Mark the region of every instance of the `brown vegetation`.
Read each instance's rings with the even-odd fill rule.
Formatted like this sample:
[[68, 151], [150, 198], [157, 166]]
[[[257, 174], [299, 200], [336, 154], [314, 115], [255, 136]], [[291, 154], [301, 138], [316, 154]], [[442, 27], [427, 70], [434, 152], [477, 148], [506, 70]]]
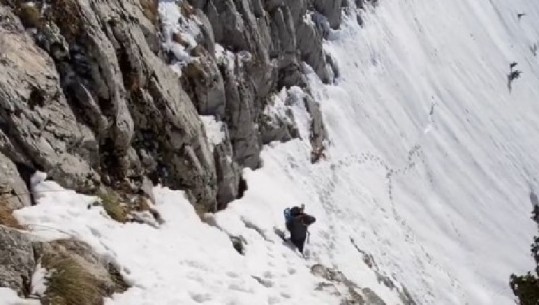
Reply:
[[150, 20], [153, 24], [157, 23], [159, 19], [158, 8], [158, 0], [140, 0], [140, 2], [144, 16]]
[[13, 210], [8, 208], [0, 201], [0, 224], [9, 227], [17, 229], [22, 229], [24, 228], [17, 220], [13, 215]]
[[39, 8], [35, 4], [20, 2], [15, 12], [21, 20], [22, 23], [25, 28], [40, 28], [44, 21]]

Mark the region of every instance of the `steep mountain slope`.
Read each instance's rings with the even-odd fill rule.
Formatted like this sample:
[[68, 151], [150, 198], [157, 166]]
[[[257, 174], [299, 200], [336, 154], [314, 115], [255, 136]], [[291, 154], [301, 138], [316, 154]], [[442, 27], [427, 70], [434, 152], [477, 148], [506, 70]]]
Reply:
[[[324, 46], [338, 66], [338, 76], [333, 84], [324, 84], [317, 73], [305, 65], [311, 95], [319, 102], [328, 138], [318, 163], [312, 163], [312, 118], [303, 91], [296, 86], [276, 93], [271, 107], [265, 108], [269, 116], [280, 120], [292, 113], [300, 139], [266, 144], [261, 154], [262, 168], [255, 170], [245, 169], [243, 175], [248, 187], [242, 198], [234, 201], [224, 211], [204, 215], [203, 223], [183, 193], [159, 187], [154, 189], [155, 204], [165, 223], [153, 227], [142, 224], [114, 222], [100, 207], [88, 207], [97, 199], [67, 191], [52, 181], [35, 181], [34, 190], [38, 205], [15, 211], [18, 220], [34, 229], [35, 236], [48, 239], [70, 236], [83, 240], [118, 267], [131, 288], [104, 300], [106, 304], [359, 304], [504, 304], [513, 304], [508, 284], [509, 273], [528, 270], [533, 262], [527, 254], [529, 241], [534, 232], [529, 195], [539, 187], [536, 175], [539, 163], [535, 153], [539, 148], [539, 57], [533, 56], [533, 45], [539, 43], [539, 5], [531, 0], [519, 0], [508, 3], [501, 0], [409, 1], [384, 0], [360, 10], [350, 0], [339, 29], [324, 28], [327, 39]], [[312, 226], [305, 259], [284, 244], [273, 229], [284, 227], [282, 209], [303, 202], [318, 221]], [[509, 64], [514, 61], [523, 74], [508, 87]], [[235, 251], [230, 240], [243, 244], [243, 255]], [[16, 299], [9, 290], [0, 290], [0, 295]], [[228, 56], [216, 46], [217, 56]], [[516, 13], [527, 13], [520, 20]]]
[[[417, 253], [407, 256], [407, 251], [395, 250], [396, 235], [388, 235], [387, 247], [380, 247], [379, 237], [367, 230], [377, 251], [390, 253], [383, 259], [410, 285], [415, 282], [432, 285], [433, 296], [422, 295], [424, 302], [451, 304], [474, 304], [511, 303], [506, 279], [510, 273], [529, 266], [526, 239], [531, 233], [529, 192], [537, 188], [536, 176], [538, 161], [534, 154], [538, 147], [538, 59], [530, 50], [539, 37], [538, 6], [531, 2], [461, 1], [449, 3], [438, 1], [382, 2], [373, 15], [368, 15], [365, 29], [358, 32], [352, 27], [345, 27], [328, 46], [339, 61], [342, 76], [338, 86], [324, 89], [318, 92], [329, 133], [336, 148], [332, 157], [344, 161], [345, 168], [336, 175], [343, 181], [355, 181], [337, 187], [352, 198], [366, 196], [388, 211], [386, 215], [397, 223], [404, 234], [408, 247], [416, 248]], [[378, 179], [386, 182], [388, 189], [384, 192], [382, 187], [373, 192], [367, 185], [373, 184], [373, 172], [354, 164], [364, 152], [384, 160], [390, 170], [382, 169]], [[507, 87], [508, 64], [515, 60], [525, 76], [515, 81], [511, 93]], [[363, 209], [359, 202], [348, 199], [353, 205]], [[519, 22], [516, 13], [527, 13]], [[425, 261], [417, 264], [417, 257], [425, 256]], [[363, 221], [372, 223], [373, 219], [362, 216]], [[388, 180], [381, 177], [385, 171], [389, 174]], [[387, 220], [374, 220], [381, 225]], [[355, 65], [360, 69], [345, 69]]]

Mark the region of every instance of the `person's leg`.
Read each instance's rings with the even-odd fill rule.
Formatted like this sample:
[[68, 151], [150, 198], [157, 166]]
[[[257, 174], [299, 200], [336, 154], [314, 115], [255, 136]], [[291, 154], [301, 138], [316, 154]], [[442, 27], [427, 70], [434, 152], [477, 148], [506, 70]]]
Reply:
[[292, 242], [296, 247], [300, 253], [304, 253], [303, 252], [304, 247], [305, 239], [301, 239], [303, 240], [291, 240]]
[[302, 255], [303, 253], [303, 252], [305, 240], [303, 240], [299, 243], [298, 248], [299, 251]]

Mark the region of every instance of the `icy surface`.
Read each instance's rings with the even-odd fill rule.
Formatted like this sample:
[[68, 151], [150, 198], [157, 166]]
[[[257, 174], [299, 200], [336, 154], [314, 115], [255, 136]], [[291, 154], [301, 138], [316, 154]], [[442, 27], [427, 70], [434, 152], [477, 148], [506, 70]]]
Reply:
[[[315, 262], [339, 269], [359, 286], [371, 288], [389, 304], [401, 304], [396, 292], [382, 284], [352, 243], [351, 238], [362, 251], [373, 255], [381, 272], [407, 287], [418, 304], [513, 305], [508, 283], [508, 275], [529, 270], [533, 264], [527, 252], [535, 228], [530, 218], [529, 191], [539, 187], [535, 176], [539, 169], [539, 80], [538, 60], [529, 49], [539, 38], [539, 4], [534, 0], [429, 0], [383, 0], [372, 12], [364, 13], [365, 27], [360, 29], [354, 14], [345, 18], [341, 30], [333, 32], [326, 46], [338, 62], [341, 76], [334, 85], [322, 85], [314, 75], [310, 75], [313, 93], [320, 104], [330, 139], [326, 161], [311, 165], [308, 138], [266, 147], [262, 153], [263, 169], [245, 172], [248, 189], [244, 197], [212, 217], [219, 228], [201, 222], [182, 192], [156, 187], [156, 207], [166, 221], [159, 229], [139, 224], [120, 224], [112, 221], [100, 207], [87, 208], [94, 198], [63, 190], [52, 181], [41, 181], [33, 190], [39, 193], [39, 205], [15, 212], [20, 222], [34, 225], [36, 235], [46, 239], [72, 236], [82, 239], [121, 267], [121, 272], [133, 286], [127, 291], [106, 300], [107, 305], [184, 304], [306, 304], [317, 305], [340, 304], [339, 296], [314, 289], [321, 280], [308, 270]], [[305, 259], [289, 248], [274, 233], [274, 226], [284, 230], [282, 211], [285, 207], [305, 202], [308, 212], [318, 217], [313, 225]], [[514, 82], [511, 94], [507, 87], [507, 75], [511, 61], [517, 61], [523, 76]], [[246, 242], [244, 257], [235, 251], [227, 235], [241, 236]], [[524, 12], [528, 15], [518, 22], [517, 12]], [[296, 118], [305, 110], [298, 109], [293, 111]]]

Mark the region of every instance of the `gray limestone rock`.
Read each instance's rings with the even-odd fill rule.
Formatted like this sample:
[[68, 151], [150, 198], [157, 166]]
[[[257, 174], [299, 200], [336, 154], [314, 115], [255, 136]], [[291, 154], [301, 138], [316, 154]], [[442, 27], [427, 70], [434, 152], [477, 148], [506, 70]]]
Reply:
[[[35, 39], [43, 49], [38, 48], [31, 37], [19, 25], [10, 31], [0, 29], [5, 32], [0, 48], [6, 59], [0, 63], [5, 69], [0, 78], [0, 116], [5, 123], [2, 132], [9, 141], [2, 141], [2, 147], [20, 149], [3, 153], [9, 157], [18, 156], [30, 166], [44, 171], [64, 186], [85, 192], [92, 192], [102, 183], [117, 189], [138, 192], [131, 188], [146, 176], [173, 188], [186, 190], [192, 202], [213, 210], [216, 203], [216, 189], [210, 186], [215, 179], [215, 168], [212, 155], [201, 127], [195, 106], [181, 87], [180, 79], [157, 55], [154, 38], [158, 36], [157, 29], [137, 0], [118, 1], [80, 1], [56, 2], [43, 11], [50, 23], [36, 30]], [[208, 40], [207, 48], [211, 49], [212, 34], [209, 30], [204, 40]], [[219, 93], [210, 92], [207, 100], [214, 101]], [[214, 63], [212, 76], [218, 75]], [[12, 10], [2, 7], [7, 14]], [[223, 92], [222, 84], [217, 91]]]
[[32, 243], [28, 237], [14, 229], [0, 226], [0, 257], [0, 287], [8, 287], [16, 291], [20, 294], [24, 294], [29, 292], [31, 278], [36, 263], [34, 257], [34, 253]]
[[225, 114], [225, 107], [226, 99], [223, 79], [216, 63], [207, 52], [204, 50], [198, 60], [192, 62], [187, 66], [182, 75], [183, 87], [187, 89], [187, 92], [196, 106], [199, 114], [204, 115], [213, 115], [219, 118], [223, 118]]
[[249, 167], [254, 169], [259, 167], [260, 163], [259, 154], [261, 148], [259, 142], [258, 131], [255, 124], [257, 113], [257, 105], [253, 103], [255, 99], [254, 93], [250, 83], [240, 73], [239, 77], [235, 74], [238, 70], [242, 70], [241, 63], [241, 59], [237, 56], [234, 63], [236, 70], [223, 69], [225, 74], [223, 75], [227, 102], [226, 107], [226, 120], [230, 133], [230, 138], [233, 148], [234, 154], [233, 158], [242, 166]]
[[322, 46], [322, 37], [312, 24], [302, 20], [296, 28], [296, 33], [298, 49], [300, 50], [302, 59], [313, 68], [316, 73], [324, 83], [330, 83], [330, 76], [325, 59], [325, 55]]
[[60, 77], [54, 68], [54, 63], [47, 53], [36, 46], [32, 38], [22, 30], [17, 20], [7, 7], [0, 6], [0, 19], [12, 21], [4, 22], [0, 28], [0, 53], [3, 57], [0, 61], [0, 118], [2, 134], [6, 140], [2, 141], [3, 153], [17, 161], [25, 161], [31, 167], [37, 167], [50, 173], [53, 178], [68, 187], [85, 191], [92, 189], [97, 177], [96, 173], [82, 156], [89, 153], [87, 147], [80, 147], [79, 142], [94, 141], [93, 134], [85, 126], [78, 124], [76, 117], [66, 100], [60, 86]]
[[327, 131], [326, 131], [319, 105], [310, 95], [305, 95], [304, 100], [305, 106], [307, 110], [311, 116], [311, 133], [310, 137], [311, 145], [313, 146], [313, 150], [317, 150], [323, 148], [323, 142], [327, 137]]
[[226, 141], [215, 146], [214, 151], [214, 160], [216, 167], [217, 179], [218, 183], [217, 188], [217, 210], [225, 209], [228, 203], [239, 197], [239, 187], [241, 175], [240, 168], [236, 162], [232, 160], [232, 147], [227, 139]]
[[18, 172], [16, 165], [7, 157], [0, 152], [0, 199], [1, 197], [0, 205], [11, 210], [22, 208], [31, 204], [31, 200], [25, 181], [23, 181]]
[[328, 18], [330, 26], [334, 29], [338, 28], [341, 22], [341, 18], [342, 18], [341, 14], [342, 0], [313, 0], [313, 2], [315, 9]]
[[[6, 169], [5, 177], [16, 177], [13, 168], [27, 168], [29, 172], [40, 169], [64, 186], [84, 192], [94, 192], [104, 186], [136, 194], [149, 178], [172, 188], [186, 190], [191, 201], [207, 210], [221, 208], [240, 194], [240, 167], [256, 168], [260, 166], [259, 154], [263, 143], [288, 140], [299, 135], [293, 125], [283, 122], [268, 125], [263, 110], [270, 96], [284, 87], [298, 86], [305, 89], [308, 85], [301, 68], [305, 61], [324, 82], [328, 83], [338, 76], [338, 70], [331, 57], [324, 52], [322, 45], [324, 37], [329, 31], [326, 25], [337, 28], [340, 22], [342, 1], [301, 0], [293, 1], [271, 0], [190, 0], [181, 4], [180, 10], [201, 30], [193, 34], [198, 45], [189, 50], [192, 61], [186, 64], [180, 80], [163, 59], [168, 56], [160, 42], [158, 13], [153, 5], [139, 0], [75, 1], [56, 1], [40, 9], [44, 17], [33, 23], [25, 22], [33, 31], [26, 31], [12, 12], [20, 12], [18, 1], [5, 1], [9, 6], [0, 6], [0, 67], [5, 73], [0, 74], [0, 152], [12, 162]], [[225, 142], [211, 150], [197, 114], [213, 115], [226, 124], [229, 137]], [[306, 98], [305, 103], [312, 119], [311, 141], [314, 148], [320, 148], [326, 135], [317, 104]], [[216, 55], [216, 42], [228, 52], [225, 60]], [[24, 189], [19, 178], [16, 183], [20, 191]]]

